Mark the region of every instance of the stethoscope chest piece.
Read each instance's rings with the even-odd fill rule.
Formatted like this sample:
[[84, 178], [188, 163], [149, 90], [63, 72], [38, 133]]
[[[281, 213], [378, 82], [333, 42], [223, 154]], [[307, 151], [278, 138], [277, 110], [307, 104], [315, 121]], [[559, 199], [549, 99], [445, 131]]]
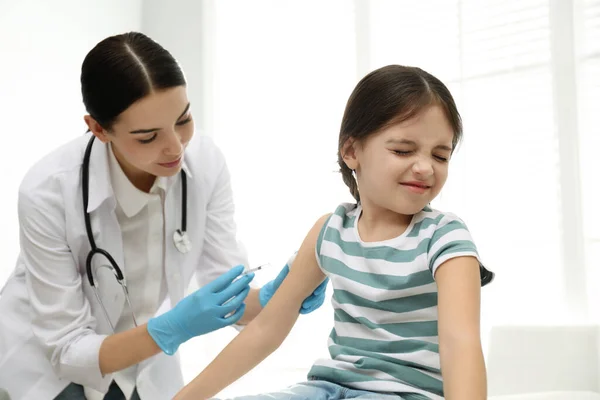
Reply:
[[191, 249], [191, 243], [188, 237], [187, 232], [183, 232], [179, 229], [177, 229], [174, 233], [173, 238], [174, 244], [178, 251], [183, 254], [188, 253]]

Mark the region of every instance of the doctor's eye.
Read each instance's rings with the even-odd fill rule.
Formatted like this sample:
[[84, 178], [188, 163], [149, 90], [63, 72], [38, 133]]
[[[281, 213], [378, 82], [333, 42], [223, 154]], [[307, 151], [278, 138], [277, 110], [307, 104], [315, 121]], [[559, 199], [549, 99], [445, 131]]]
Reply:
[[139, 142], [143, 144], [147, 144], [155, 140], [157, 136], [157, 133], [154, 133], [153, 136], [147, 139], [138, 139]]
[[176, 124], [177, 126], [181, 126], [186, 124], [190, 122], [192, 120], [191, 115], [189, 116], [185, 119], [177, 122]]

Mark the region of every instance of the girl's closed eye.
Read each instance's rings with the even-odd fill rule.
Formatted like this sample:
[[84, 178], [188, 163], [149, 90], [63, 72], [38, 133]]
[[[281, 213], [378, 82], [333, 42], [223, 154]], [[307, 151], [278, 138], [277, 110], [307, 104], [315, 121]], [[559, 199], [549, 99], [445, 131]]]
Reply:
[[[413, 151], [409, 150], [392, 150], [393, 153], [400, 156], [407, 156], [413, 153]], [[438, 160], [437, 161], [445, 163], [449, 161], [449, 157], [446, 157], [442, 155], [433, 155], [434, 159]]]

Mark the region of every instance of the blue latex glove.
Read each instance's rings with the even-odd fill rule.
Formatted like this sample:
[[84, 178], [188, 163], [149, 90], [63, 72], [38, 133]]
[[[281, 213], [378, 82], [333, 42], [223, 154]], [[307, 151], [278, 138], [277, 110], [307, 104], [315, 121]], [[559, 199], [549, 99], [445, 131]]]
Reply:
[[[259, 301], [262, 307], [264, 308], [281, 284], [289, 272], [289, 264], [295, 257], [294, 255], [280, 272], [276, 278], [263, 286], [259, 292]], [[314, 291], [311, 295], [304, 300], [300, 310], [300, 314], [307, 314], [312, 312], [319, 308], [324, 303], [326, 287], [330, 278], [326, 278]]]
[[180, 345], [195, 336], [202, 335], [235, 323], [242, 317], [245, 310], [244, 301], [250, 290], [249, 284], [254, 277], [254, 272], [242, 277], [238, 280], [234, 281], [243, 271], [244, 267], [239, 265], [218, 277], [213, 281], [182, 299], [173, 309], [148, 321], [147, 330], [151, 336], [164, 353], [171, 355], [175, 353]]

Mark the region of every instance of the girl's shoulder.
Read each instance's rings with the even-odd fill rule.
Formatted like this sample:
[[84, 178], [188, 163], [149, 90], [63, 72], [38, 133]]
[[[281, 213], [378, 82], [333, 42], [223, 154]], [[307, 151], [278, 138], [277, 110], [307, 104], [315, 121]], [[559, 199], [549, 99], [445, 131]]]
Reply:
[[352, 227], [354, 224], [354, 222], [358, 215], [360, 210], [359, 206], [355, 203], [340, 203], [336, 208], [334, 212], [329, 215], [325, 222], [323, 226], [323, 230], [328, 227], [332, 227], [339, 230]]
[[422, 210], [413, 216], [413, 220], [412, 225], [413, 235], [419, 234], [420, 235], [432, 236], [439, 230], [450, 225], [455, 228], [460, 228], [468, 231], [466, 223], [458, 216], [455, 213], [438, 210], [428, 205]]

